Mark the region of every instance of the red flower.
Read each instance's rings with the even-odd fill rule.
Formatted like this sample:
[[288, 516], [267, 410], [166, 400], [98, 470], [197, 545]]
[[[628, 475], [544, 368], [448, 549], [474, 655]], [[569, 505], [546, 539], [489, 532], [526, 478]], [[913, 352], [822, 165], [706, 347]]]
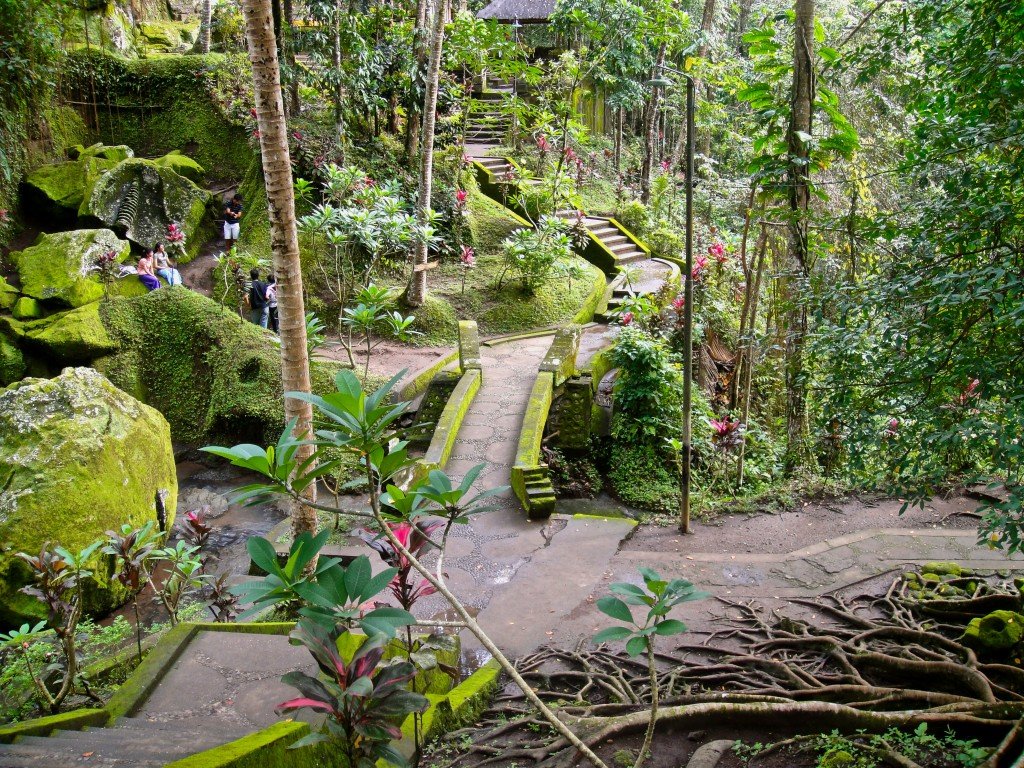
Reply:
[[631, 312], [627, 312], [622, 315], [621, 320], [621, 324], [624, 326], [628, 326], [633, 322], [634, 318], [634, 314]]
[[460, 259], [463, 265], [468, 268], [474, 266], [475, 252], [473, 248], [469, 246], [463, 245], [461, 249]]
[[682, 310], [685, 305], [685, 295], [680, 295], [674, 298], [671, 303], [672, 308], [678, 312]]
[[257, 118], [257, 112], [255, 108], [251, 108], [250, 111], [250, 115], [253, 119]]
[[691, 278], [695, 281], [699, 281], [702, 279], [703, 273], [710, 261], [705, 256], [698, 254], [695, 259], [691, 273]]
[[887, 438], [893, 438], [897, 436], [900, 425], [900, 421], [896, 418], [891, 418], [888, 423], [887, 427], [883, 432], [883, 436]]
[[466, 204], [467, 198], [467, 192], [462, 189], [458, 189], [455, 194], [457, 206], [461, 208]]
[[731, 416], [727, 416], [723, 420], [711, 419], [709, 423], [713, 431], [712, 441], [719, 450], [730, 451], [742, 445], [743, 437], [743, 424]]
[[719, 241], [717, 241], [708, 248], [708, 253], [720, 264], [724, 264], [727, 258], [724, 244]]
[[546, 152], [550, 149], [550, 145], [545, 135], [541, 134], [536, 138], [536, 144], [538, 148], [542, 153]]
[[253, 137], [258, 139], [262, 136], [259, 130], [255, 130], [251, 133]]

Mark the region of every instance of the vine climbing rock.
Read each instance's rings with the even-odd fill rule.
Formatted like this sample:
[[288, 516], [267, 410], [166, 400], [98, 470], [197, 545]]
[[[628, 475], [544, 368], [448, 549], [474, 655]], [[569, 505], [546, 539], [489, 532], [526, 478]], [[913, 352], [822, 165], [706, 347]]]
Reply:
[[[169, 425], [160, 413], [119, 390], [98, 372], [87, 368], [67, 368], [56, 379], [25, 379], [0, 392], [0, 627], [45, 617], [44, 604], [19, 591], [29, 577], [15, 552], [37, 553], [47, 541], [77, 551], [124, 522], [137, 527], [152, 519], [168, 530], [172, 524], [178, 492]], [[125, 593], [96, 556], [93, 575], [85, 584], [85, 608], [92, 612], [108, 610], [124, 600]], [[157, 494], [162, 497], [163, 520], [158, 520]]]
[[178, 259], [185, 262], [197, 253], [202, 243], [197, 235], [204, 221], [207, 207], [211, 201], [211, 195], [171, 168], [150, 160], [132, 158], [121, 162], [97, 180], [89, 198], [86, 213], [105, 225], [125, 234], [128, 239], [144, 248], [153, 248], [159, 243], [167, 241], [168, 224], [176, 223], [184, 234], [188, 258]]
[[41, 235], [32, 246], [9, 255], [17, 268], [22, 293], [42, 302], [51, 309], [80, 307], [103, 298], [105, 291], [95, 264], [103, 254], [114, 251], [116, 264], [123, 262], [130, 257], [130, 244], [107, 229], [87, 229]]

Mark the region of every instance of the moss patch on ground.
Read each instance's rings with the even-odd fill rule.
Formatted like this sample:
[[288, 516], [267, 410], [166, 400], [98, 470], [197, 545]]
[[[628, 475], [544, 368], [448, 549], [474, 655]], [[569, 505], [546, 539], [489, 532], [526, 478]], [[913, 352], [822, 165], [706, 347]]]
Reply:
[[[101, 317], [109, 333], [118, 345], [118, 351], [94, 363], [118, 386], [161, 411], [170, 422], [174, 440], [189, 444], [252, 442], [262, 444], [276, 440], [284, 424], [280, 354], [277, 339], [272, 334], [244, 320], [204, 296], [180, 287], [164, 288], [137, 298], [114, 298], [102, 303]], [[315, 391], [332, 391], [336, 364], [317, 361], [311, 365]]]

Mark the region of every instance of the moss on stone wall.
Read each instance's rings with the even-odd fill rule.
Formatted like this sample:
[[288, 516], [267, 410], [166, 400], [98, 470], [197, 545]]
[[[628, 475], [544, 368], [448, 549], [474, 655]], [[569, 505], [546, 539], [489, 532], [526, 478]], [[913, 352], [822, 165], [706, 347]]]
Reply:
[[[259, 443], [276, 440], [284, 423], [279, 345], [269, 332], [249, 323], [200, 294], [178, 287], [158, 290], [137, 298], [114, 298], [102, 303], [101, 315], [106, 328], [119, 347], [117, 352], [94, 363], [118, 386], [161, 411], [170, 423], [174, 440], [190, 444], [245, 441]], [[336, 364], [315, 362], [311, 367], [316, 391], [331, 391]]]
[[216, 54], [161, 57], [138, 60], [128, 60], [107, 53], [78, 51], [68, 57], [65, 74], [73, 91], [89, 94], [93, 83], [104, 99], [98, 106], [99, 136], [105, 143], [130, 145], [141, 156], [157, 156], [179, 149], [206, 168], [209, 177], [220, 179], [241, 179], [255, 156], [245, 127], [223, 110], [211, 97], [209, 84], [221, 69], [244, 67], [243, 57]]

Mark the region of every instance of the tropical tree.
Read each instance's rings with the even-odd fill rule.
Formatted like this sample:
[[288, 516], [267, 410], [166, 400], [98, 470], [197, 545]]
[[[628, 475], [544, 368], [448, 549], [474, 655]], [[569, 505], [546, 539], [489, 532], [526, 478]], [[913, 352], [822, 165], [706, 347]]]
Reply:
[[[311, 392], [302, 279], [294, 201], [294, 191], [277, 52], [270, 0], [242, 0], [249, 54], [252, 65], [258, 129], [268, 206], [274, 272], [277, 278], [283, 388], [285, 392]], [[308, 402], [294, 397], [285, 397], [285, 420], [293, 424], [296, 438], [312, 437], [312, 409]], [[316, 511], [298, 503], [292, 510], [292, 530], [295, 537], [306, 531], [315, 532], [317, 527]], [[304, 445], [298, 448], [300, 460], [312, 455], [312, 446]], [[315, 483], [307, 487], [308, 496], [315, 498]]]
[[[417, 223], [421, 230], [426, 230], [430, 221], [430, 207], [432, 184], [435, 124], [444, 37], [444, 27], [448, 5], [447, 0], [438, 0], [436, 5], [424, 108], [419, 193], [417, 205]], [[412, 268], [406, 293], [406, 303], [413, 307], [421, 306], [426, 299], [427, 281], [428, 241], [422, 237], [417, 240], [412, 261]]]

